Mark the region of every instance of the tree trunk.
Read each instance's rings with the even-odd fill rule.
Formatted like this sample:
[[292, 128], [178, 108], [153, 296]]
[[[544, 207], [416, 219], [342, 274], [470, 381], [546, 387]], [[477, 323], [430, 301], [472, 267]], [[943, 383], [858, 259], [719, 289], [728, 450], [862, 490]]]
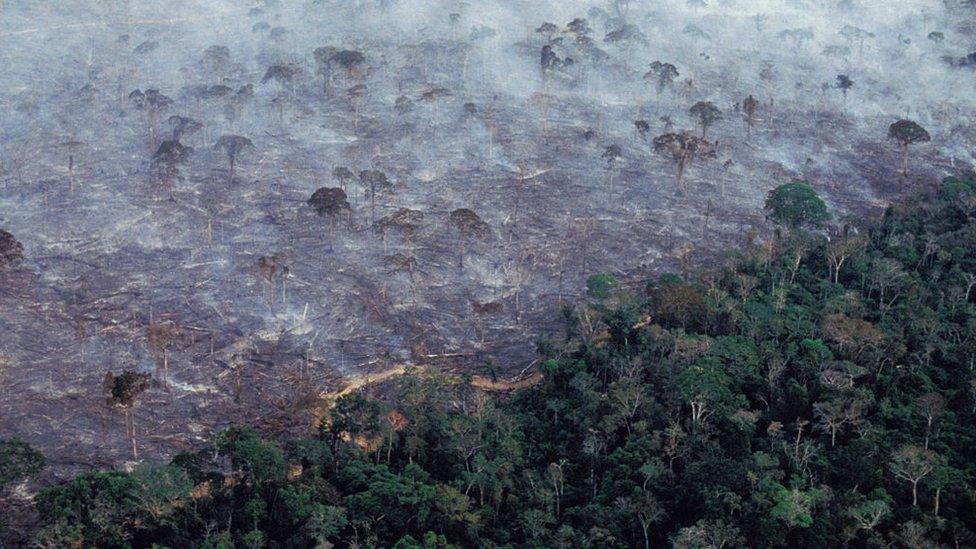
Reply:
[[683, 159], [678, 162], [677, 175], [677, 188], [679, 192], [682, 188], [683, 178], [684, 171], [686, 166], [686, 161]]
[[126, 408], [125, 414], [126, 414], [127, 431], [130, 438], [133, 459], [138, 459], [138, 454], [136, 442], [136, 433], [134, 425], [134, 420], [131, 408]]
[[370, 188], [370, 198], [371, 202], [370, 209], [371, 210], [370, 215], [370, 225], [372, 226], [375, 221], [375, 188]]

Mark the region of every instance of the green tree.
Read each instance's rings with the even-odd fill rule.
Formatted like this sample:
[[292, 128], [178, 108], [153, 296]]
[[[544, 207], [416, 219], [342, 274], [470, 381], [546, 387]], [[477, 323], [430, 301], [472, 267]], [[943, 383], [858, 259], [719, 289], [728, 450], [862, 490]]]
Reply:
[[220, 455], [229, 458], [232, 466], [246, 476], [252, 484], [258, 485], [282, 480], [285, 476], [287, 467], [282, 451], [277, 445], [263, 441], [253, 428], [247, 426], [233, 427], [217, 433], [212, 443]]
[[807, 182], [796, 180], [790, 183], [781, 185], [770, 192], [764, 207], [769, 217], [775, 221], [793, 228], [804, 226], [820, 226], [831, 218], [826, 205]]
[[591, 296], [598, 299], [605, 299], [610, 297], [617, 284], [617, 280], [611, 275], [607, 273], [599, 273], [590, 276], [587, 280], [586, 284], [587, 288], [587, 293]]
[[41, 471], [45, 465], [45, 460], [43, 455], [27, 443], [17, 438], [10, 439], [0, 439], [0, 493], [13, 483], [34, 475]]

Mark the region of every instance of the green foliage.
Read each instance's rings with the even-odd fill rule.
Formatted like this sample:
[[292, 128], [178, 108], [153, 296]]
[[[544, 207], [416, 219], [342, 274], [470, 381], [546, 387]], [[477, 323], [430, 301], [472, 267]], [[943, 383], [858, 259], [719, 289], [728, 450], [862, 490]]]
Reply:
[[765, 208], [770, 218], [777, 222], [794, 228], [806, 225], [819, 226], [831, 218], [826, 205], [807, 182], [796, 180], [790, 183], [779, 186], [771, 191], [765, 203]]
[[282, 480], [285, 476], [287, 465], [284, 459], [282, 450], [275, 445], [262, 441], [256, 431], [249, 427], [234, 427], [218, 434], [214, 442], [215, 447], [220, 455], [228, 457], [233, 467], [247, 476], [252, 482], [262, 483]]
[[104, 547], [124, 547], [127, 535], [124, 518], [126, 516], [134, 482], [128, 474], [113, 471], [83, 473], [65, 484], [46, 488], [39, 492], [35, 501], [36, 507], [46, 526], [44, 536], [68, 546], [76, 539], [85, 539], [85, 545]]
[[827, 495], [825, 491], [818, 489], [803, 490], [798, 486], [787, 487], [767, 479], [763, 483], [762, 489], [769, 491], [773, 506], [770, 510], [770, 516], [785, 523], [789, 527], [809, 528], [813, 523], [813, 511], [816, 504], [826, 499]]
[[976, 195], [976, 180], [972, 179], [962, 179], [954, 177], [947, 177], [943, 179], [940, 191], [940, 198], [943, 200], [955, 200]]
[[7, 486], [39, 472], [44, 468], [45, 462], [43, 455], [24, 441], [15, 438], [11, 439], [0, 439], [0, 493], [4, 490]]
[[586, 282], [587, 292], [591, 297], [599, 299], [605, 299], [611, 296], [612, 292], [616, 288], [618, 283], [615, 277], [606, 273], [600, 273], [589, 276]]

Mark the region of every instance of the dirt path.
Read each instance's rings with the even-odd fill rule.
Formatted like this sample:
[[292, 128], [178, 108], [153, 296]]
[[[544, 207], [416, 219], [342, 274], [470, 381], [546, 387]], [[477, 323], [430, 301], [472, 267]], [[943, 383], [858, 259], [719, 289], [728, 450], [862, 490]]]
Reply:
[[[350, 394], [359, 389], [372, 384], [380, 383], [405, 374], [407, 370], [407, 365], [398, 365], [378, 373], [364, 374], [347, 378], [347, 383], [345, 387], [337, 391], [331, 392], [324, 392], [320, 394], [322, 399], [331, 403], [340, 397]], [[483, 376], [477, 375], [471, 377], [471, 386], [487, 392], [506, 392], [531, 387], [542, 381], [544, 377], [542, 373], [536, 372], [524, 378], [515, 380], [491, 379]], [[455, 380], [461, 379], [461, 375], [449, 374], [448, 377]]]

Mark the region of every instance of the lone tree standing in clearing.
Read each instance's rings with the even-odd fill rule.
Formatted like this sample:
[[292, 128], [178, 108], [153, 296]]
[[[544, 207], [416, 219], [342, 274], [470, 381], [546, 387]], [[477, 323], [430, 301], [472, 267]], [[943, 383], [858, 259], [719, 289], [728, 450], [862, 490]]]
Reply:
[[853, 80], [848, 76], [843, 74], [838, 74], [836, 77], [835, 87], [841, 91], [845, 105], [846, 105], [848, 91], [853, 88], [854, 84]]
[[4, 230], [0, 229], [0, 272], [15, 268], [23, 259], [23, 246], [12, 234]]
[[747, 140], [751, 135], [752, 128], [755, 122], [755, 115], [761, 103], [756, 98], [751, 95], [749, 95], [743, 102], [742, 106], [745, 117], [747, 129]]
[[136, 440], [136, 432], [132, 415], [132, 410], [139, 395], [149, 387], [150, 375], [125, 370], [119, 377], [107, 371], [104, 382], [104, 388], [108, 394], [107, 403], [110, 407], [122, 409], [125, 415], [127, 435], [130, 439], [133, 459], [138, 459]]
[[366, 196], [370, 199], [370, 223], [372, 224], [375, 220], [375, 205], [377, 193], [392, 192], [393, 185], [382, 171], [376, 170], [362, 170], [359, 176], [359, 183], [364, 188]]
[[165, 140], [160, 146], [152, 157], [152, 164], [156, 168], [161, 180], [164, 185], [169, 185], [178, 174], [180, 165], [185, 163], [193, 152], [193, 148], [182, 145], [178, 140]]
[[653, 141], [653, 151], [663, 154], [668, 154], [677, 167], [676, 181], [678, 192], [682, 190], [683, 177], [686, 167], [696, 158], [714, 158], [716, 154], [711, 144], [706, 140], [695, 135], [689, 131], [679, 133], [669, 133], [658, 136]]
[[459, 253], [458, 258], [458, 266], [459, 270], [463, 270], [463, 261], [465, 250], [465, 242], [471, 239], [485, 239], [490, 233], [490, 227], [472, 210], [465, 208], [459, 208], [451, 212], [448, 223], [457, 232]]
[[178, 115], [173, 115], [168, 118], [167, 122], [173, 127], [172, 140], [176, 141], [180, 141], [183, 136], [189, 136], [198, 132], [204, 127], [199, 121], [191, 118]]
[[601, 157], [606, 163], [606, 167], [609, 174], [609, 197], [612, 199], [613, 190], [614, 174], [616, 163], [623, 158], [621, 149], [618, 145], [615, 144], [607, 146]]
[[702, 139], [707, 139], [707, 129], [716, 122], [723, 118], [721, 111], [713, 103], [705, 101], [700, 101], [692, 106], [689, 110], [690, 114], [697, 119], [702, 131]]
[[342, 190], [346, 191], [349, 183], [354, 180], [356, 176], [352, 171], [345, 167], [340, 166], [333, 169], [332, 174], [332, 178], [338, 182]]
[[150, 324], [147, 329], [147, 336], [150, 346], [157, 356], [157, 368], [161, 360], [162, 370], [162, 382], [164, 387], [168, 386], [168, 349], [181, 337], [181, 330], [178, 324], [170, 320], [166, 320]]
[[648, 122], [644, 119], [634, 120], [634, 126], [638, 136], [639, 140], [645, 140], [650, 130], [650, 126]]
[[248, 138], [237, 135], [222, 135], [214, 146], [214, 150], [223, 150], [228, 158], [230, 166], [230, 182], [233, 182], [235, 170], [236, 159], [245, 149], [254, 147], [252, 142]]
[[330, 252], [334, 250], [334, 237], [339, 215], [343, 212], [347, 212], [351, 213], [351, 207], [347, 199], [347, 195], [343, 189], [336, 187], [337, 188], [322, 187], [315, 191], [306, 203], [320, 216], [329, 218], [330, 222]]
[[911, 120], [902, 119], [890, 125], [888, 132], [888, 137], [896, 141], [901, 145], [903, 152], [903, 156], [902, 169], [903, 177], [907, 178], [909, 171], [909, 146], [916, 143], [930, 142], [931, 138], [928, 132], [921, 126], [917, 123]]
[[645, 80], [655, 82], [657, 94], [659, 94], [667, 87], [673, 84], [674, 80], [680, 76], [679, 72], [673, 64], [659, 61], [655, 61], [650, 64], [650, 70], [642, 76]]
[[173, 103], [172, 99], [165, 95], [154, 89], [148, 89], [143, 93], [139, 88], [129, 94], [129, 98], [137, 108], [146, 112], [150, 149], [155, 148], [156, 136], [156, 120], [159, 113], [167, 108]]
[[831, 218], [824, 202], [810, 186], [806, 181], [795, 180], [790, 183], [781, 185], [770, 192], [764, 207], [770, 219], [794, 229], [805, 225], [818, 227]]
[[286, 297], [286, 283], [289, 273], [289, 268], [286, 263], [286, 256], [282, 253], [274, 253], [269, 256], [260, 256], [256, 264], [258, 276], [268, 283], [268, 302], [269, 310], [274, 314], [274, 308], [276, 289], [274, 280], [276, 275], [280, 273], [282, 285], [282, 301], [284, 304]]

